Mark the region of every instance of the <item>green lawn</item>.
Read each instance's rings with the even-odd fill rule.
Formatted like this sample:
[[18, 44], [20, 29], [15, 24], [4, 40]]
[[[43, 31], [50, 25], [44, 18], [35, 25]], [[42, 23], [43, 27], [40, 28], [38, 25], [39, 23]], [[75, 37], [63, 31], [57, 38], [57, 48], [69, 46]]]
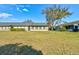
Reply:
[[39, 32], [18, 32], [14, 31], [16, 32], [0, 32], [0, 43], [1, 47], [3, 45], [9, 44], [22, 43], [22, 45], [26, 45], [31, 46], [35, 49], [37, 50], [41, 50], [43, 54], [48, 55], [59, 54], [57, 55], [64, 54], [79, 54], [79, 32], [60, 32], [56, 31], [58, 32], [53, 31]]

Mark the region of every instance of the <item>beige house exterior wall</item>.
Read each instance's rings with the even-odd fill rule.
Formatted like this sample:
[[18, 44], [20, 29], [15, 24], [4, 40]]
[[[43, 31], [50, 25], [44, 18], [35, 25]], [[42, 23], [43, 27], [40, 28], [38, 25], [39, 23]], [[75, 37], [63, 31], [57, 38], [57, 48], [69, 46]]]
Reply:
[[10, 27], [0, 27], [0, 31], [10, 31]]
[[[24, 28], [25, 30], [26, 31], [48, 31], [48, 27], [42, 27], [44, 26], [39, 27], [38, 25], [38, 27], [34, 26], [35, 27], [30, 27], [30, 30], [29, 29], [28, 25], [27, 27], [12, 27], [15, 28]], [[0, 27], [0, 31], [10, 31], [10, 27]]]
[[15, 28], [26, 28], [24, 27], [12, 27]]
[[30, 27], [30, 31], [48, 31], [48, 27]]
[[25, 27], [25, 31], [28, 31], [28, 27]]

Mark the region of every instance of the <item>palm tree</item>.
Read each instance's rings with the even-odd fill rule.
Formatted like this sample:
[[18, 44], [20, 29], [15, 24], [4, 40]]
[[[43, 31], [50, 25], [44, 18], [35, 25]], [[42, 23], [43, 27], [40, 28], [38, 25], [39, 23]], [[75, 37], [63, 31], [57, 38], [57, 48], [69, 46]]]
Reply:
[[55, 20], [61, 20], [61, 19], [66, 17], [72, 14], [72, 13], [68, 11], [70, 9], [65, 7], [60, 7], [60, 5], [56, 6], [58, 5], [54, 5], [53, 7], [48, 7], [44, 9], [43, 10], [42, 12], [45, 16], [47, 20], [48, 25], [51, 26], [53, 25]]

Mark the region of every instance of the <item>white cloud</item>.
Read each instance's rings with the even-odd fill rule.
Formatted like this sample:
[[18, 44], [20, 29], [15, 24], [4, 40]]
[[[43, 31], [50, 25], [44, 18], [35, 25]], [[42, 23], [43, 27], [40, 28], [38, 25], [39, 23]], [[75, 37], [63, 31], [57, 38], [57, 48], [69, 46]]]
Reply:
[[24, 8], [23, 11], [28, 12], [29, 10]]
[[17, 7], [17, 9], [16, 7], [17, 11], [21, 12], [20, 8]]
[[29, 10], [25, 8], [23, 9], [21, 9], [17, 7], [17, 11], [21, 12], [25, 11], [26, 12], [30, 11]]
[[21, 12], [20, 8], [16, 5], [15, 6], [16, 10], [20, 12]]
[[25, 12], [23, 11], [28, 12], [29, 10], [25, 7], [29, 7], [31, 5], [24, 5], [26, 6], [22, 5], [15, 5], [17, 11], [21, 12]]
[[6, 13], [0, 13], [0, 18], [7, 18], [14, 15], [7, 13]]

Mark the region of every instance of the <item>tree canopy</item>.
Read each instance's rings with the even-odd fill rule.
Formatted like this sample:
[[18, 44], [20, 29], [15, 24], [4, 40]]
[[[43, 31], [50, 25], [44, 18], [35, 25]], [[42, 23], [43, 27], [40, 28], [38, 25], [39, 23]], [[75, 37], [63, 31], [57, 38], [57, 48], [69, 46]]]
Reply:
[[62, 7], [59, 5], [55, 5], [52, 7], [48, 7], [44, 9], [43, 9], [42, 13], [44, 14], [49, 25], [52, 26], [54, 21], [57, 20], [59, 20], [66, 17], [70, 15], [73, 15], [71, 14], [73, 13], [69, 12], [69, 8], [63, 7]]

